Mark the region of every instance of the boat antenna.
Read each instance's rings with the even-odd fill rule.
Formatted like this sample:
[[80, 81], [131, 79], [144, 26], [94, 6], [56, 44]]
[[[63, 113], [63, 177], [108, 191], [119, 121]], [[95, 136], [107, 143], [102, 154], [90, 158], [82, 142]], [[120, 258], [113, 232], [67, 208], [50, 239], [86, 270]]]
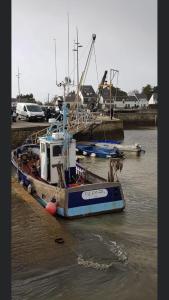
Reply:
[[73, 85], [75, 85], [75, 39], [74, 41], [73, 54]]
[[56, 38], [52, 39], [54, 40], [54, 45], [55, 49], [54, 47], [55, 51], [55, 74], [56, 78], [55, 76], [56, 80], [56, 85], [58, 85], [57, 80], [57, 71], [56, 58]]

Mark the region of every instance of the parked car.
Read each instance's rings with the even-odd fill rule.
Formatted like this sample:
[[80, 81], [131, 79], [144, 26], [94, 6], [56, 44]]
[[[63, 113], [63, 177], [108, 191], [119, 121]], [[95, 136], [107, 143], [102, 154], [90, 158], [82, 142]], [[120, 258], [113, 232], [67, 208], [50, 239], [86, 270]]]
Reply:
[[45, 116], [45, 120], [48, 122], [49, 119], [52, 118], [57, 118], [59, 116], [60, 112], [60, 110], [58, 109], [56, 110], [55, 106], [42, 106], [42, 110], [44, 111]]
[[19, 120], [20, 119], [22, 118], [28, 120], [26, 121], [37, 120], [42, 120], [42, 122], [45, 118], [45, 115], [43, 111], [39, 105], [34, 103], [23, 103], [19, 102], [21, 103], [17, 103], [16, 110], [16, 112]]

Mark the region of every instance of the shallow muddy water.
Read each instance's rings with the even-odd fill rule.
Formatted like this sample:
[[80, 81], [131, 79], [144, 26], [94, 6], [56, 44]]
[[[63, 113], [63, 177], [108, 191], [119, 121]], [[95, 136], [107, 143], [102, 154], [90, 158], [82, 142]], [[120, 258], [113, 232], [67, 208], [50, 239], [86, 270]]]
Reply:
[[[126, 202], [125, 212], [120, 213], [108, 214], [80, 219], [69, 220], [58, 219], [62, 229], [62, 237], [65, 233], [69, 237], [64, 245], [63, 256], [61, 245], [58, 251], [49, 239], [48, 232], [51, 226], [50, 222], [43, 223], [43, 218], [38, 217], [36, 212], [32, 213], [30, 208], [14, 197], [12, 207], [12, 269], [12, 289], [13, 299], [53, 300], [57, 299], [72, 300], [103, 300], [157, 300], [157, 295], [157, 129], [125, 130], [124, 144], [138, 143], [144, 146], [145, 153], [138, 157], [132, 153], [124, 161], [123, 169], [120, 177]], [[98, 174], [107, 177], [108, 167], [108, 160], [96, 158], [85, 158], [81, 162], [86, 166]]]

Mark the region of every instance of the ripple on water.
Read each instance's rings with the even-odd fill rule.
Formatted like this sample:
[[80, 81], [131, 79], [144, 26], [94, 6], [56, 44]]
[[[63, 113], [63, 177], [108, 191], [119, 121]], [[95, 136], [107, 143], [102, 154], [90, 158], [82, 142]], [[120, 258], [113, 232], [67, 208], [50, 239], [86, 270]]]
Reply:
[[83, 254], [79, 254], [77, 260], [78, 264], [88, 268], [92, 268], [103, 271], [110, 269], [116, 263], [121, 263], [126, 264], [128, 259], [127, 254], [127, 253], [124, 248], [125, 247], [120, 246], [116, 241], [106, 241], [101, 235], [97, 234], [93, 234], [86, 242], [88, 245], [87, 249], [83, 249]]

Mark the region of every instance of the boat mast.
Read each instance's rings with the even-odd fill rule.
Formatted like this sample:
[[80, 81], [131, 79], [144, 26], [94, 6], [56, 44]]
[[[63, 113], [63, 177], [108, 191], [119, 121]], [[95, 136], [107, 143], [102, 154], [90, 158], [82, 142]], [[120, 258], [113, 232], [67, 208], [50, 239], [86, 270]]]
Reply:
[[83, 46], [81, 45], [80, 44], [78, 40], [78, 29], [76, 26], [76, 44], [75, 42], [76, 46], [76, 49], [73, 50], [77, 52], [77, 112], [78, 114], [79, 102], [79, 61], [78, 48]]
[[53, 41], [54, 39], [55, 53], [55, 73], [56, 79], [55, 77], [56, 81], [56, 85], [58, 85], [57, 80], [57, 71], [56, 58], [56, 40], [54, 37]]
[[67, 14], [68, 20], [68, 78], [67, 89], [69, 95], [69, 83], [70, 85], [69, 79], [70, 81], [69, 74], [69, 13]]

